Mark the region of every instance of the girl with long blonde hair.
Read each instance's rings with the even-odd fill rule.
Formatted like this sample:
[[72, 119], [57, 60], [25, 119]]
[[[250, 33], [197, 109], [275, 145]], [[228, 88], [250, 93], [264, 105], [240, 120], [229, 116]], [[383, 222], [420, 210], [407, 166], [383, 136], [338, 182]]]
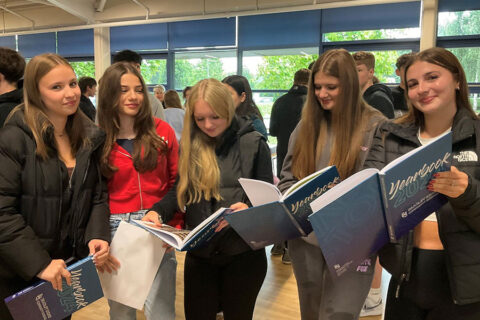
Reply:
[[[180, 145], [179, 176], [176, 183], [176, 189], [169, 192], [159, 203], [155, 204], [144, 219], [152, 222], [169, 221], [177, 208], [185, 210], [185, 221], [187, 229], [192, 229], [221, 207], [229, 207], [235, 210], [247, 209], [247, 198], [237, 179], [241, 177], [259, 179], [272, 183], [273, 177], [269, 148], [263, 136], [254, 130], [251, 123], [236, 116], [233, 101], [226, 87], [213, 78], [200, 81], [194, 86], [188, 100], [183, 133]], [[214, 320], [218, 310], [222, 309], [226, 319], [252, 319], [256, 298], [265, 277], [267, 265], [264, 249], [253, 251], [230, 227], [223, 224], [224, 229], [218, 228], [215, 237], [204, 246], [187, 252], [185, 263], [185, 298], [184, 303], [186, 319]]]
[[[380, 113], [366, 104], [362, 98], [355, 63], [347, 50], [340, 49], [328, 51], [321, 55], [314, 65], [309, 83], [307, 98], [299, 124], [292, 134], [280, 178], [279, 189], [284, 192], [294, 183], [314, 172], [330, 165], [336, 165], [342, 180], [361, 169], [363, 162], [372, 139], [375, 125], [385, 119]], [[298, 287], [302, 320], [335, 318], [336, 315], [353, 319], [358, 317], [368, 292], [373, 274], [373, 269], [365, 273], [348, 272], [334, 282], [330, 275], [321, 251], [312, 232], [305, 238], [295, 239], [288, 242], [289, 251]]]

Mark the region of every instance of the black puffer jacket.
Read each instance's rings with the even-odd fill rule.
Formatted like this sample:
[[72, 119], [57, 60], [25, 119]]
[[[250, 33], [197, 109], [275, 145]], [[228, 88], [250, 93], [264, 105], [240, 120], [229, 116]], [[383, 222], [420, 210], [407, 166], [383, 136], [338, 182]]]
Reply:
[[[466, 109], [459, 109], [455, 116], [452, 129], [453, 133], [453, 144], [452, 149], [453, 155], [452, 164], [469, 175], [469, 184], [464, 194], [454, 199], [450, 198], [447, 204], [437, 211], [440, 238], [445, 249], [446, 262], [453, 299], [456, 304], [466, 304], [480, 301], [480, 163], [478, 159], [480, 152], [480, 120], [474, 120]], [[365, 167], [373, 167], [381, 169], [392, 160], [421, 145], [417, 137], [418, 127], [412, 124], [398, 124], [390, 122], [382, 125], [378, 128], [369, 154], [365, 163]], [[409, 279], [412, 261], [413, 239], [413, 231], [400, 239], [398, 243], [386, 245], [379, 253], [382, 266], [401, 282]]]
[[[197, 203], [187, 205], [185, 219], [187, 229], [193, 229], [218, 209], [222, 207], [228, 207], [237, 202], [248, 203], [247, 197], [238, 181], [239, 177], [259, 179], [273, 184], [273, 176], [270, 151], [264, 137], [254, 129], [251, 123], [239, 117], [234, 117], [231, 126], [221, 135], [216, 148], [216, 154], [221, 176], [220, 187], [221, 201], [211, 200], [212, 201], [203, 200]], [[232, 228], [228, 227], [217, 234], [207, 245], [189, 252], [200, 257], [227, 256], [241, 253], [251, 249]], [[169, 221], [177, 208], [176, 183], [161, 201], [154, 205], [152, 209], [161, 215], [163, 221]]]
[[[106, 185], [100, 173], [97, 160], [104, 140], [104, 134], [92, 123], [85, 118], [86, 132], [91, 141], [90, 146], [81, 148], [76, 155], [76, 165], [72, 175], [71, 197], [66, 196], [68, 181], [65, 168], [57, 156], [53, 156], [46, 160], [42, 160], [35, 155], [36, 145], [31, 131], [24, 121], [23, 108], [15, 113], [0, 132], [0, 287], [2, 294], [7, 291], [7, 283], [25, 284], [48, 265], [52, 259], [75, 257], [79, 258], [88, 255], [88, 242], [92, 239], [110, 240], [109, 221], [109, 213], [107, 201]], [[71, 206], [65, 206], [64, 200], [68, 198]], [[52, 140], [47, 139], [47, 144], [53, 146]], [[53, 139], [53, 131], [49, 136]]]

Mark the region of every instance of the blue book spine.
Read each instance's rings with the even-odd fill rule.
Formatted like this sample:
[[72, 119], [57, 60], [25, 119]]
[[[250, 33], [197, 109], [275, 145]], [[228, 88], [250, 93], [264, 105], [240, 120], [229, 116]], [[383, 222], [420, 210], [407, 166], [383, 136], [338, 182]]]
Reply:
[[211, 221], [206, 225], [194, 236], [186, 242], [183, 246], [180, 251], [186, 251], [201, 247], [210, 241], [216, 234], [215, 230], [220, 222], [224, 216], [233, 211], [230, 209], [225, 209], [220, 215]]
[[67, 285], [64, 279], [62, 291], [56, 291], [49, 282], [42, 281], [35, 285], [27, 288], [5, 299], [5, 302], [11, 314], [15, 320], [43, 320], [47, 319], [52, 320], [63, 319], [68, 316], [102, 297], [103, 293], [95, 266], [91, 257], [87, 257], [68, 267], [71, 274], [71, 286]]
[[284, 201], [285, 206], [301, 227], [305, 235], [309, 234], [313, 229], [307, 218], [313, 213], [309, 204], [326, 192], [336, 184], [340, 182], [340, 178], [337, 170], [335, 166], [332, 166], [329, 170], [318, 176], [301, 186], [299, 190], [291, 195], [287, 196]]

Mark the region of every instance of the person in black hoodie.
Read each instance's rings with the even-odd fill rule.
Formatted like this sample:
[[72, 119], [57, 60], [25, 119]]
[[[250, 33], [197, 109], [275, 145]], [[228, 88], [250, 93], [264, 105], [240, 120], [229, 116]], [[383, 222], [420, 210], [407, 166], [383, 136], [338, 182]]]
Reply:
[[96, 93], [97, 87], [97, 83], [95, 79], [90, 77], [81, 77], [78, 82], [79, 86], [81, 90], [81, 98], [79, 106], [80, 110], [90, 119], [95, 123], [96, 113], [96, 109], [92, 102], [91, 103], [90, 97], [94, 97]]
[[0, 127], [2, 127], [7, 117], [14, 107], [20, 104], [23, 100], [23, 89], [18, 87], [18, 82], [23, 76], [25, 68], [25, 60], [17, 51], [7, 48], [2, 47], [0, 50]]
[[383, 113], [387, 118], [392, 119], [394, 118], [393, 98], [390, 89], [383, 84], [379, 83], [373, 84], [375, 61], [375, 57], [371, 52], [360, 51], [353, 54], [352, 55], [356, 63], [360, 86], [362, 90], [364, 100], [370, 105]]
[[[241, 177], [256, 179], [272, 183], [273, 176], [269, 149], [264, 137], [254, 129], [250, 121], [235, 115], [235, 107], [228, 89], [217, 80], [207, 79], [199, 82], [193, 87], [186, 111], [184, 129], [180, 143], [179, 176], [174, 186], [163, 199], [152, 207], [143, 220], [157, 223], [161, 221], [168, 222], [178, 208], [185, 209], [185, 223], [187, 229], [193, 229], [221, 207], [229, 207], [235, 210], [247, 209], [248, 198], [237, 180]], [[205, 246], [187, 252], [185, 262], [184, 277], [185, 285], [184, 300], [185, 316], [187, 320], [214, 320], [218, 311], [222, 309], [226, 319], [251, 320], [257, 296], [266, 275], [267, 263], [264, 249], [253, 251], [224, 220], [216, 234]]]
[[457, 58], [450, 52], [442, 48], [430, 48], [414, 56], [405, 66], [406, 92], [408, 96], [409, 113], [393, 122], [385, 123], [377, 129], [370, 151], [365, 162], [365, 167], [380, 169], [398, 157], [434, 139], [445, 132], [452, 131], [452, 155], [451, 170], [435, 174], [427, 188], [431, 191], [438, 192], [446, 196], [449, 201], [441, 208], [434, 212], [411, 231], [394, 243], [389, 243], [379, 251], [381, 265], [392, 275], [388, 289], [385, 320], [415, 319], [456, 320], [480, 320], [480, 184], [480, 120], [473, 110], [469, 101], [468, 86], [463, 68]]
[[79, 259], [91, 254], [97, 267], [102, 270], [108, 259], [110, 234], [106, 187], [100, 171], [98, 161], [105, 135], [78, 110], [80, 92], [74, 71], [65, 59], [55, 54], [44, 54], [35, 57], [28, 63], [25, 73], [25, 103], [15, 108], [0, 133], [0, 233], [0, 320], [12, 319], [4, 303], [4, 298], [36, 282], [40, 279], [51, 283], [54, 289], [61, 291], [63, 277], [70, 286], [71, 280], [65, 261]]

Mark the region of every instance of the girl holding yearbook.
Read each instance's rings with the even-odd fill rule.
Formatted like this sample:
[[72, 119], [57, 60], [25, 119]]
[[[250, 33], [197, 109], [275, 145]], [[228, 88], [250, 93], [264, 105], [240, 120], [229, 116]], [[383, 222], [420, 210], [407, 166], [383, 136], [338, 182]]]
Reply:
[[451, 171], [438, 173], [430, 182], [427, 189], [446, 195], [449, 202], [432, 214], [395, 244], [388, 244], [379, 251], [380, 263], [392, 276], [389, 286], [385, 314], [385, 320], [410, 319], [461, 320], [480, 319], [480, 186], [480, 164], [478, 160], [480, 153], [480, 121], [472, 109], [469, 100], [467, 83], [464, 71], [457, 58], [450, 52], [441, 48], [431, 48], [417, 54], [405, 65], [406, 94], [408, 98], [409, 113], [392, 123], [386, 123], [378, 128], [365, 166], [380, 169], [396, 158], [448, 131], [452, 131], [453, 137]]
[[110, 240], [106, 186], [99, 169], [98, 162], [105, 136], [78, 108], [81, 94], [74, 71], [65, 59], [55, 54], [44, 54], [32, 58], [26, 67], [24, 79], [24, 102], [11, 112], [0, 134], [0, 320], [12, 319], [4, 302], [5, 298], [37, 282], [41, 279], [51, 283], [54, 289], [62, 291], [62, 278], [70, 285], [71, 277], [66, 265], [65, 260], [77, 260], [91, 254], [97, 267], [102, 268], [107, 260]]
[[[128, 222], [132, 219], [142, 219], [146, 210], [162, 198], [174, 184], [177, 170], [178, 146], [174, 130], [164, 121], [153, 117], [149, 103], [146, 86], [138, 70], [130, 64], [120, 62], [112, 65], [105, 72], [99, 83], [98, 108], [99, 126], [106, 131], [106, 140], [100, 162], [103, 174], [108, 178], [108, 189], [112, 235], [116, 231], [121, 221]], [[145, 303], [145, 314], [147, 319], [175, 319], [176, 262], [175, 251], [166, 250]], [[136, 319], [136, 310], [109, 299], [110, 315], [111, 319]]]
[[[308, 87], [307, 101], [303, 109], [301, 119], [290, 139], [288, 151], [284, 162], [278, 187], [283, 192], [296, 182], [312, 173], [330, 165], [336, 165], [341, 178], [344, 179], [361, 169], [371, 143], [375, 126], [386, 119], [381, 113], [366, 104], [361, 96], [355, 62], [347, 50], [339, 49], [328, 51], [321, 55], [314, 65]], [[373, 275], [373, 265], [376, 260], [371, 259], [372, 265], [366, 272], [348, 271], [336, 280], [332, 278], [314, 234], [312, 233], [306, 237], [288, 241], [289, 251], [298, 287], [302, 320], [312, 320], [340, 318], [345, 319], [357, 319], [369, 290]]]
[[[169, 221], [177, 208], [184, 209], [186, 228], [193, 229], [221, 207], [229, 207], [235, 210], [247, 209], [247, 198], [238, 181], [240, 177], [258, 179], [271, 183], [273, 179], [270, 151], [263, 136], [255, 131], [251, 123], [235, 116], [235, 107], [230, 94], [225, 86], [214, 78], [201, 81], [194, 86], [187, 103], [184, 128], [180, 145], [179, 176], [175, 185], [162, 200], [153, 206], [144, 219], [152, 222]], [[185, 288], [184, 303], [186, 320], [214, 320], [218, 310], [223, 310], [225, 320], [252, 320], [256, 298], [266, 275], [267, 263], [264, 249], [253, 251], [224, 220], [213, 238], [202, 247], [187, 252], [185, 261], [184, 278]]]

